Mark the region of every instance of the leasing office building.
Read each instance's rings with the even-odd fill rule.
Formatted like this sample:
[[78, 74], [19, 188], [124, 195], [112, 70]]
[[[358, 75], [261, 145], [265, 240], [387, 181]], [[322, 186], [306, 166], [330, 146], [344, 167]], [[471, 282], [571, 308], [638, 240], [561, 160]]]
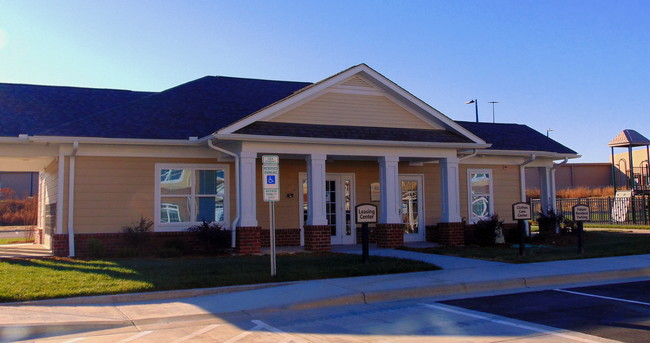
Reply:
[[554, 203], [554, 162], [578, 157], [576, 152], [523, 125], [463, 122], [453, 121], [363, 63], [315, 83], [289, 82], [208, 76], [158, 93], [97, 89], [5, 84], [0, 85], [0, 109], [4, 124], [0, 130], [0, 171], [39, 171], [39, 240], [53, 248], [56, 255], [74, 255], [86, 237], [110, 240], [119, 235], [121, 227], [146, 216], [154, 221], [154, 234], [171, 235], [205, 219], [233, 229], [233, 244], [242, 252], [257, 252], [268, 238], [269, 211], [261, 196], [261, 155], [271, 154], [280, 156], [280, 200], [276, 204], [279, 244], [302, 245], [309, 250], [328, 250], [331, 244], [355, 244], [358, 239], [352, 211], [357, 203], [376, 203], [380, 216], [374, 235], [379, 247], [394, 247], [409, 241], [425, 241], [425, 227], [436, 225], [441, 244], [462, 244], [464, 223], [472, 223], [495, 212], [509, 219], [512, 203], [525, 199], [524, 168], [539, 168], [545, 208]]

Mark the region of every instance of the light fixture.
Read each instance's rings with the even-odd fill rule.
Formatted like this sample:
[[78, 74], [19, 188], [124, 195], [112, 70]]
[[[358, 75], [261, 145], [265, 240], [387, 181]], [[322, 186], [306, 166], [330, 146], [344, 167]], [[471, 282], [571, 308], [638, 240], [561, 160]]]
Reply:
[[478, 103], [477, 99], [472, 99], [474, 100], [467, 101], [466, 104], [475, 104], [476, 121], [477, 123], [479, 122], [478, 107]]

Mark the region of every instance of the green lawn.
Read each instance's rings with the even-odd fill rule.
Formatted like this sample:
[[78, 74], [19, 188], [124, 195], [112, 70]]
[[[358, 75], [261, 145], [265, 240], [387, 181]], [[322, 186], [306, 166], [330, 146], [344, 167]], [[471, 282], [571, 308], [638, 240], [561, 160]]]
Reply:
[[163, 259], [120, 259], [84, 260], [57, 258], [39, 259], [20, 259], [0, 260], [0, 302], [6, 302], [77, 296], [196, 288], [329, 278], [435, 270], [440, 268], [429, 264], [415, 261], [370, 256], [370, 264], [361, 264], [361, 257], [357, 255], [326, 253], [303, 253], [288, 255], [277, 255], [277, 277], [270, 277], [270, 256], [202, 257]]
[[[542, 262], [559, 260], [602, 257], [642, 254], [650, 254], [650, 234], [640, 234], [598, 231], [593, 232], [585, 232], [585, 253], [582, 255], [577, 252], [577, 244], [566, 243], [554, 245], [550, 244], [526, 248], [526, 257], [519, 256], [518, 244], [513, 245], [488, 247], [471, 246], [461, 247], [444, 247], [417, 249], [407, 249], [409, 250], [430, 253], [497, 261], [501, 262], [516, 263]], [[541, 243], [530, 243], [534, 245]]]
[[34, 239], [24, 238], [0, 238], [0, 245], [12, 244], [27, 243], [33, 243], [34, 241]]

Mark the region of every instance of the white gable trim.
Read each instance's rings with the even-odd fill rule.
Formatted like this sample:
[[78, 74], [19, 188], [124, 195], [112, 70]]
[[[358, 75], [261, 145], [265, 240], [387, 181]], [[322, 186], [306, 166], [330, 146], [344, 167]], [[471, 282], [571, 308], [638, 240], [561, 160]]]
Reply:
[[422, 111], [420, 118], [427, 117], [426, 122], [435, 122], [437, 125], [458, 133], [479, 144], [485, 144], [486, 142], [461, 126], [437, 110], [411, 94], [393, 82], [371, 68], [364, 64], [361, 64], [350, 68], [322, 81], [316, 83], [295, 94], [290, 96], [236, 122], [231, 125], [217, 131], [216, 134], [231, 134], [238, 130], [255, 122], [267, 120], [272, 116], [303, 103], [325, 91], [329, 88], [335, 86], [349, 78], [357, 74], [374, 84], [379, 88], [384, 90], [387, 94], [382, 95], [391, 95], [396, 103], [411, 104]]

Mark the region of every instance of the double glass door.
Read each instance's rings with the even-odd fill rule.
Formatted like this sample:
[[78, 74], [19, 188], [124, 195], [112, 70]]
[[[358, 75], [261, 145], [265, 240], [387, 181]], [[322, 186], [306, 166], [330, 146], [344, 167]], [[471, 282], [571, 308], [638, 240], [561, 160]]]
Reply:
[[[326, 174], [325, 193], [326, 217], [331, 235], [331, 244], [354, 244], [356, 232], [355, 228], [353, 215], [354, 205], [354, 193], [353, 174]], [[301, 200], [302, 218], [301, 222], [303, 226], [307, 222], [308, 208], [308, 195], [307, 178], [305, 174], [301, 174], [302, 195]]]

